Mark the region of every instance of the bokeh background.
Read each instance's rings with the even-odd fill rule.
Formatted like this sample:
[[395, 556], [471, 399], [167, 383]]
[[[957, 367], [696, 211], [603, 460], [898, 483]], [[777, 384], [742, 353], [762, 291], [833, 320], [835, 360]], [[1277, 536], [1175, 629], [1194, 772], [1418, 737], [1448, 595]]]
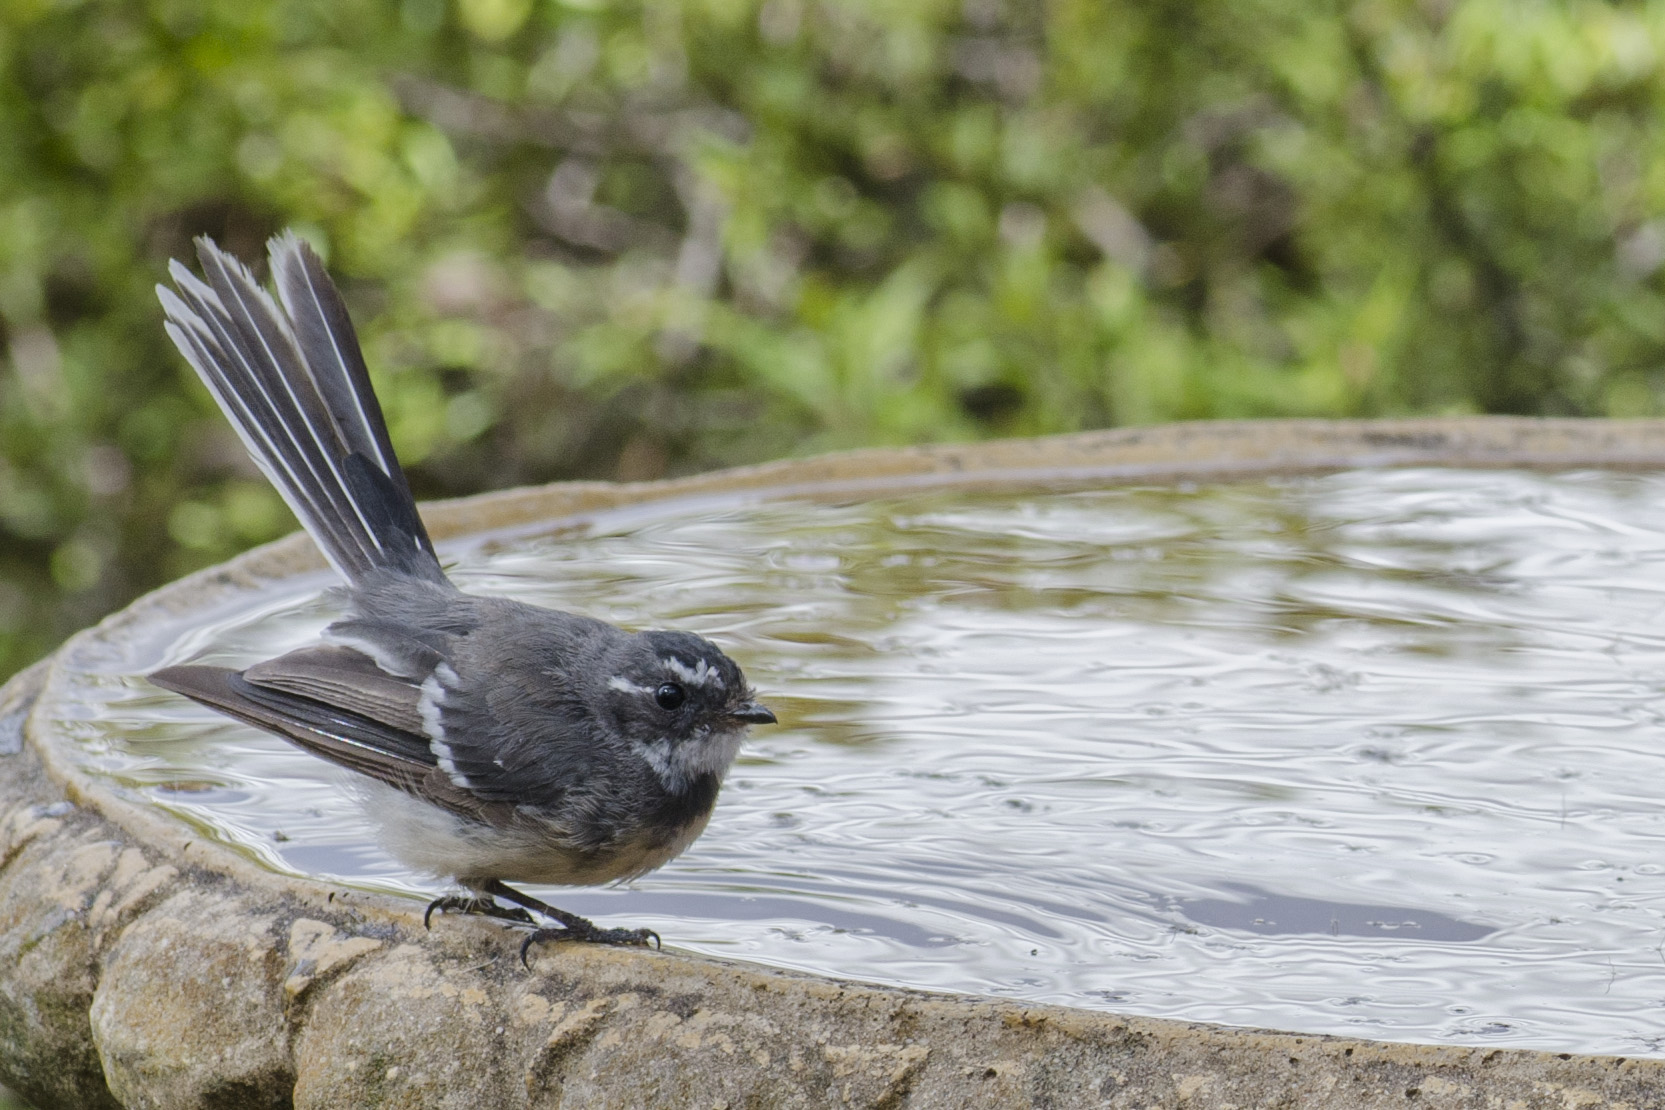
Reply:
[[294, 527], [164, 336], [151, 287], [202, 232], [253, 260], [269, 234], [293, 225], [324, 251], [359, 322], [398, 448], [424, 498], [571, 477], [646, 478], [847, 446], [1028, 434], [1194, 418], [1432, 413], [1655, 414], [1665, 399], [1665, 4], [1475, 0], [1049, 0], [655, 0], [650, 4], [581, 0], [0, 0], [0, 676], [143, 590]]

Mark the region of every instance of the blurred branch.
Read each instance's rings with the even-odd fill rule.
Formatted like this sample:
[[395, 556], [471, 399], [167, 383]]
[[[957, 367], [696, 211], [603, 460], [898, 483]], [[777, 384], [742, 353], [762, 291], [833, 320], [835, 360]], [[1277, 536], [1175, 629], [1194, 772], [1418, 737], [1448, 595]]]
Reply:
[[1128, 209], [1101, 187], [1094, 185], [1083, 190], [1076, 200], [1071, 213], [1078, 229], [1105, 257], [1122, 265], [1138, 274], [1144, 274], [1155, 242], [1150, 234]]
[[686, 165], [678, 164], [673, 173], [673, 181], [687, 217], [687, 229], [678, 252], [674, 274], [674, 283], [684, 295], [677, 305], [677, 318], [660, 333], [656, 345], [657, 353], [669, 364], [679, 366], [689, 362], [697, 351], [701, 336], [705, 302], [715, 295], [721, 274], [723, 229], [729, 213], [728, 207], [711, 187], [699, 179]]
[[676, 241], [675, 233], [661, 224], [634, 218], [615, 209], [596, 204], [593, 198], [601, 177], [598, 166], [589, 159], [574, 154], [558, 163], [536, 203], [529, 206], [529, 212], [538, 225], [568, 243], [609, 254], [617, 254], [631, 248], [645, 248], [667, 253]]
[[751, 129], [740, 113], [712, 105], [680, 106], [657, 109], [625, 105], [612, 114], [511, 104], [408, 73], [394, 79], [393, 88], [403, 108], [450, 134], [502, 145], [522, 144], [544, 147], [593, 158], [622, 153], [674, 159], [690, 136], [710, 132], [736, 143], [747, 141]]

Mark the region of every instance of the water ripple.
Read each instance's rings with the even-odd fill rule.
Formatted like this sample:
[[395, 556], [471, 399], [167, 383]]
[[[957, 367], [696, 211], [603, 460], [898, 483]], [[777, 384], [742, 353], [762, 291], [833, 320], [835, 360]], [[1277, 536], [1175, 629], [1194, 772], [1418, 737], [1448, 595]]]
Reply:
[[[1202, 488], [921, 494], [867, 503], [649, 507], [549, 535], [449, 550], [460, 585], [639, 625], [692, 627], [729, 647], [783, 719], [747, 746], [706, 836], [680, 861], [624, 889], [544, 892], [567, 908], [657, 930], [681, 946], [847, 977], [1210, 1021], [1413, 1040], [1665, 1056], [1665, 485], [1659, 476], [1410, 470]], [[134, 675], [186, 657], [244, 663], [309, 640], [335, 611], [321, 574], [154, 637], [82, 678], [80, 717], [68, 723], [90, 767], [270, 865], [413, 894], [431, 890], [366, 840], [346, 777], [282, 744], [151, 689]]]

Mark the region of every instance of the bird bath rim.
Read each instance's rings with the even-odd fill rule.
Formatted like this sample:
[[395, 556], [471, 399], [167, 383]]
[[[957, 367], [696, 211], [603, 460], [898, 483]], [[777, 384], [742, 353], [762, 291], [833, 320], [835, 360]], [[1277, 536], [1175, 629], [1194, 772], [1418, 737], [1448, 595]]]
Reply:
[[[969, 444], [852, 451], [647, 483], [574, 482], [510, 490], [422, 506], [423, 515], [436, 541], [494, 540], [582, 521], [589, 515], [633, 506], [803, 498], [849, 500], [931, 487], [1002, 488], [1224, 481], [1363, 468], [1404, 467], [1665, 470], [1665, 422], [1476, 417], [1377, 421], [1288, 421], [1194, 423]], [[366, 929], [407, 932], [418, 911], [410, 901], [270, 871], [165, 814], [125, 798], [91, 775], [66, 752], [67, 738], [56, 731], [53, 709], [70, 692], [76, 671], [108, 654], [111, 641], [139, 633], [154, 619], [208, 610], [268, 581], [323, 569], [324, 562], [303, 534], [296, 533], [154, 591], [67, 642], [52, 658], [12, 682], [13, 691], [41, 682], [24, 731], [47, 774], [70, 801], [101, 814], [137, 842], [172, 860], [231, 879], [238, 888], [328, 917], [347, 906]], [[1008, 1028], [1018, 1014], [1068, 1015], [1089, 1034], [1101, 1024], [1154, 1038], [1189, 1037], [1243, 1057], [1242, 1074], [1253, 1074], [1255, 1054], [1282, 1054], [1299, 1044], [1334, 1047], [1328, 1059], [1343, 1069], [1358, 1045], [1400, 1068], [1418, 1059], [1475, 1083], [1500, 1053], [1525, 1068], [1568, 1066], [1575, 1077], [1612, 1068], [1614, 1058], [1408, 1045], [1299, 1034], [1267, 1034], [1228, 1027], [994, 1001], [967, 996], [941, 997], [897, 988], [850, 988], [901, 1007], [941, 1005], [969, 1014], [994, 1009]], [[736, 976], [815, 984], [815, 978], [686, 954], [669, 958], [698, 962], [718, 977], [730, 966]], [[610, 952], [581, 958], [584, 966], [618, 966], [667, 958], [651, 954]], [[1627, 1067], [1641, 1067], [1665, 1081], [1665, 1061], [1628, 1061]]]

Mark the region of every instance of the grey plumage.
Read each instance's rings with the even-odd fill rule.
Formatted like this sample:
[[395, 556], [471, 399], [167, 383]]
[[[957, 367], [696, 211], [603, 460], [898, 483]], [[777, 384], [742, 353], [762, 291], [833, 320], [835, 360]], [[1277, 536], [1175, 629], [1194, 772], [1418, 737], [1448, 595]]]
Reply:
[[[316, 255], [297, 237], [285, 234], [269, 244], [281, 309], [240, 264], [205, 238], [197, 242], [206, 282], [171, 264], [177, 292], [159, 286], [168, 333], [218, 401], [254, 458], [348, 584], [350, 615], [328, 627], [320, 643], [241, 670], [193, 665], [164, 668], [150, 680], [270, 732], [387, 788], [373, 808], [391, 852], [412, 864], [562, 923], [532, 935], [636, 943], [649, 935], [639, 930], [604, 930], [504, 886], [502, 880], [593, 884], [638, 875], [674, 857], [701, 832], [747, 724], [772, 722], [732, 660], [703, 638], [680, 632], [631, 633], [590, 618], [459, 592], [445, 577], [396, 458], [343, 303]], [[440, 901], [522, 920], [522, 911], [494, 909], [475, 899]]]

